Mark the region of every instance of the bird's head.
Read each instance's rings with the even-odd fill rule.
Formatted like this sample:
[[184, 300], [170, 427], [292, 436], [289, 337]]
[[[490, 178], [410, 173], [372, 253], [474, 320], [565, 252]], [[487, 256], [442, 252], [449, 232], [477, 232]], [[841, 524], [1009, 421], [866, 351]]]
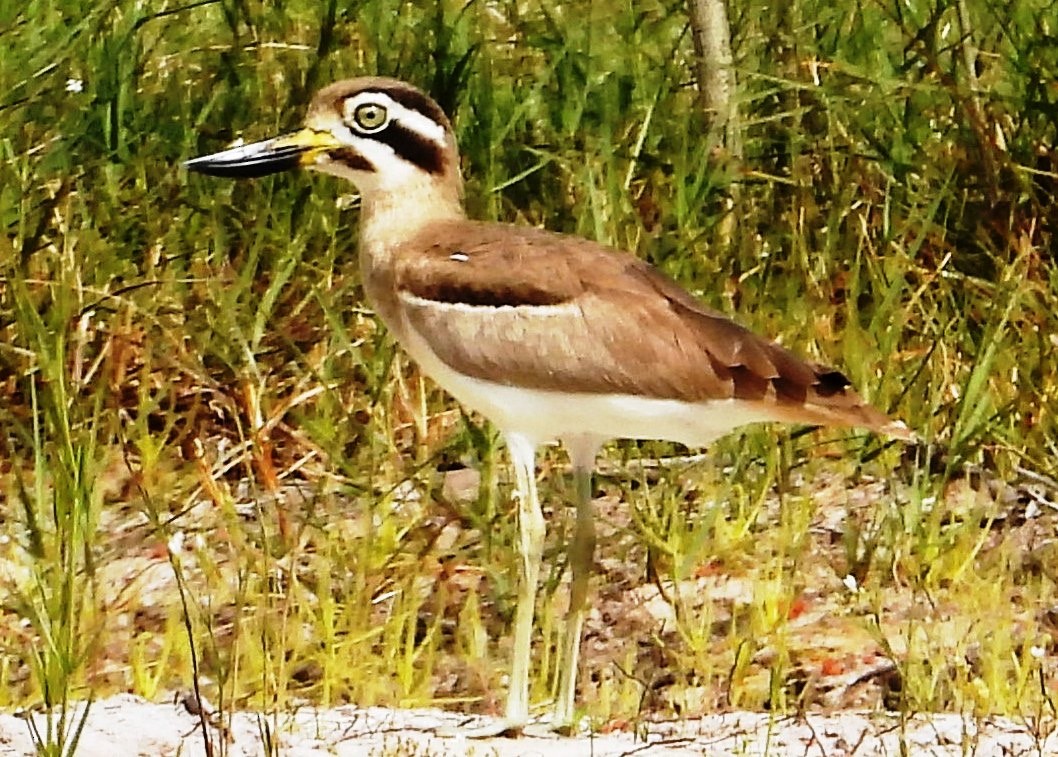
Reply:
[[321, 90], [312, 100], [302, 130], [188, 160], [186, 168], [209, 175], [249, 179], [300, 167], [336, 175], [353, 181], [367, 200], [371, 194], [397, 194], [430, 187], [460, 195], [462, 186], [457, 149], [449, 120], [438, 104], [413, 86], [399, 80], [377, 77], [367, 77], [337, 82]]

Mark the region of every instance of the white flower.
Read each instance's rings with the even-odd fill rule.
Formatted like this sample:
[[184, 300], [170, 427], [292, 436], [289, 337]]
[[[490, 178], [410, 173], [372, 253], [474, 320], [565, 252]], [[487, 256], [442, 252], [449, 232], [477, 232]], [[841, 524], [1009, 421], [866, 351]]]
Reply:
[[83, 80], [74, 78], [68, 78], [65, 87], [66, 92], [71, 93], [79, 93], [83, 92], [84, 86]]

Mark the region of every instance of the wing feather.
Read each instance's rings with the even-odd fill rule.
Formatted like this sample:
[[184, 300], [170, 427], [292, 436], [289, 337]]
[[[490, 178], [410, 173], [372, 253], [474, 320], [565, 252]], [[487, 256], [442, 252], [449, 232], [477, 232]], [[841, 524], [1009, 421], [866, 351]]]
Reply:
[[537, 229], [462, 221], [432, 230], [430, 239], [416, 238], [399, 251], [394, 281], [403, 318], [450, 368], [479, 379], [538, 389], [639, 395], [692, 402], [735, 399], [773, 408], [776, 420], [862, 426], [902, 435], [887, 417], [863, 402], [840, 372], [802, 360], [784, 348], [758, 336], [701, 303], [647, 263], [599, 244]]

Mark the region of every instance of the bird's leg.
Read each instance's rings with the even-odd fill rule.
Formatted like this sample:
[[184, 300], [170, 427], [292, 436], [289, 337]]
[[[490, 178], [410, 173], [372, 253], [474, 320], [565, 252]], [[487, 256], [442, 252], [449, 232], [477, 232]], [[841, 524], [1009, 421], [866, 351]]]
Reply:
[[544, 518], [538, 498], [535, 479], [535, 448], [529, 441], [519, 436], [512, 435], [507, 440], [515, 470], [518, 490], [518, 517], [521, 576], [515, 618], [511, 669], [506, 710], [506, 718], [511, 728], [520, 728], [529, 721], [529, 672], [534, 614], [545, 530]]
[[566, 635], [562, 654], [558, 695], [550, 727], [555, 730], [566, 731], [573, 728], [576, 685], [582, 630], [587, 608], [587, 596], [592, 568], [596, 538], [591, 497], [592, 468], [574, 468], [574, 476], [577, 499], [576, 523], [574, 537], [569, 549], [569, 560], [571, 568], [571, 581], [569, 607], [566, 622]]
[[576, 524], [573, 538], [568, 551], [571, 574], [570, 600], [565, 625], [565, 635], [559, 661], [559, 685], [554, 710], [550, 721], [542, 725], [543, 730], [567, 733], [574, 728], [576, 686], [582, 630], [588, 606], [587, 599], [596, 539], [592, 501], [592, 472], [600, 443], [597, 439], [585, 436], [564, 439], [572, 463], [576, 495]]
[[521, 571], [514, 625], [512, 655], [505, 715], [499, 722], [478, 728], [455, 731], [443, 730], [444, 735], [461, 735], [473, 738], [481, 738], [521, 732], [529, 720], [529, 674], [534, 613], [545, 531], [545, 524], [537, 493], [535, 478], [535, 444], [521, 435], [508, 434], [506, 440], [516, 477], [518, 508], [519, 549]]

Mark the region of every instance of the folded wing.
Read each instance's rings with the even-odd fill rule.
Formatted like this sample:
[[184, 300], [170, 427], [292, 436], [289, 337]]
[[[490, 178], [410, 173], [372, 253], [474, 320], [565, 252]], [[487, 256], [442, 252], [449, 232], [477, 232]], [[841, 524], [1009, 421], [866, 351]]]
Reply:
[[840, 372], [802, 360], [779, 345], [758, 336], [698, 302], [675, 283], [641, 260], [598, 244], [531, 228], [463, 223], [431, 228], [432, 239], [414, 239], [406, 246], [416, 254], [398, 255], [395, 283], [402, 317], [452, 369], [479, 379], [529, 388], [595, 394], [625, 394], [698, 403], [734, 399], [767, 409], [767, 416], [779, 421], [862, 427], [906, 438], [907, 429], [865, 403]]

